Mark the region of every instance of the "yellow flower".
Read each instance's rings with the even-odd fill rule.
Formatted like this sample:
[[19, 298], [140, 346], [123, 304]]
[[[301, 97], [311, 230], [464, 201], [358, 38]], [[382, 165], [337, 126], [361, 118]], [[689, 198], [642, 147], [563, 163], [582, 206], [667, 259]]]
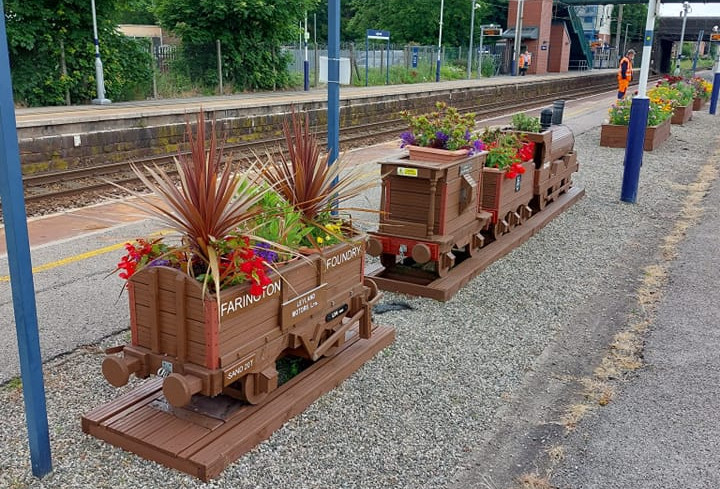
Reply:
[[325, 240], [321, 237], [317, 237], [316, 240], [318, 244], [322, 244], [324, 241]]

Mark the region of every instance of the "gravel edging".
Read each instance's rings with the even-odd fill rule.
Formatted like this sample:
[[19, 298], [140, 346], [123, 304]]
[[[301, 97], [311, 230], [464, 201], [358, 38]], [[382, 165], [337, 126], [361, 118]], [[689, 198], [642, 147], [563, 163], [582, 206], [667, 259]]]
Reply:
[[[54, 471], [40, 481], [30, 475], [22, 395], [11, 383], [0, 389], [0, 437], [4, 442], [0, 451], [0, 487], [21, 488], [133, 487], [342, 488], [445, 488], [470, 465], [472, 451], [495, 429], [497, 412], [511, 398], [557, 333], [573, 326], [571, 320], [610, 285], [613, 267], [624, 267], [623, 256], [630, 253], [654, 254], [663, 235], [670, 228], [682, 201], [684, 184], [690, 183], [717, 141], [706, 136], [713, 116], [699, 113], [658, 150], [645, 154], [637, 205], [619, 203], [624, 149], [598, 148], [599, 127], [576, 137], [580, 166], [575, 185], [585, 188], [586, 196], [524, 244], [488, 268], [446, 303], [387, 293], [382, 302], [404, 301], [413, 308], [375, 316], [377, 324], [395, 326], [398, 340], [333, 391], [325, 395], [248, 454], [227, 468], [220, 477], [206, 484], [191, 477], [130, 454], [80, 432], [80, 416], [92, 408], [117, 397], [124, 389], [111, 388], [100, 375], [101, 351], [97, 348], [84, 348], [44, 365]], [[126, 342], [125, 332], [105, 341], [101, 347]]]

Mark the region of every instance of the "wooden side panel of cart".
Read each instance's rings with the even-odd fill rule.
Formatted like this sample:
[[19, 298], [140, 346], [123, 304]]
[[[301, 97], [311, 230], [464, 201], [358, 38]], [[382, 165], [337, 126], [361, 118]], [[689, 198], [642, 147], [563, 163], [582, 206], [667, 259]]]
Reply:
[[383, 185], [382, 212], [379, 227], [379, 233], [419, 238], [430, 238], [436, 235], [454, 235], [460, 232], [474, 221], [478, 189], [485, 157], [484, 153], [449, 163], [418, 162], [406, 159], [382, 163]]

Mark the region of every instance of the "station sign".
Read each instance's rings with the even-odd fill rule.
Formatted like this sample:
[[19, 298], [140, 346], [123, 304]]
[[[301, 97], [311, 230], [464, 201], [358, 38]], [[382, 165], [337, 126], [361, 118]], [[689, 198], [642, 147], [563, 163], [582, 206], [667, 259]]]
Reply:
[[485, 36], [501, 36], [502, 34], [502, 29], [499, 27], [487, 27], [483, 26], [482, 29], [482, 34]]
[[390, 40], [390, 35], [389, 31], [371, 29], [367, 29], [366, 34], [367, 38], [370, 39]]

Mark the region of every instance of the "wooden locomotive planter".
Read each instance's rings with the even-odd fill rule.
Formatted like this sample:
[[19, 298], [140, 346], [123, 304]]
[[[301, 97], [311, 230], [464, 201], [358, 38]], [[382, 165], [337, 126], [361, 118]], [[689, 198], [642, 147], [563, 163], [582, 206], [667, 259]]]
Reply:
[[[628, 126], [624, 125], [606, 124], [602, 124], [601, 129], [600, 146], [616, 148], [625, 148], [627, 139]], [[652, 151], [658, 147], [670, 137], [670, 119], [668, 119], [655, 126], [650, 126], [646, 127], [644, 142], [643, 147], [644, 151]]]
[[[140, 455], [208, 481], [222, 470], [347, 377], [394, 340], [394, 329], [371, 324], [371, 309], [380, 296], [374, 283], [364, 277], [365, 238], [330, 247], [280, 266], [260, 297], [250, 295], [248, 285], [239, 285], [221, 291], [219, 298], [203, 292], [201, 285], [182, 271], [165, 267], [148, 267], [134, 274], [128, 282], [132, 343], [109, 351], [103, 363], [103, 375], [116, 387], [127, 382], [131, 373], [142, 378], [158, 374], [125, 395], [82, 416], [83, 431]], [[310, 366], [280, 386], [276, 361], [286, 355], [306, 358]]]
[[671, 124], [680, 125], [684, 124], [692, 119], [693, 104], [689, 104], [687, 105], [675, 107], [673, 114], [671, 118]]
[[458, 250], [469, 256], [484, 245], [485, 241], [481, 231], [486, 228], [491, 214], [478, 209], [478, 195], [486, 153], [482, 152], [471, 156], [464, 154], [456, 155], [453, 161], [430, 161], [414, 160], [408, 157], [381, 162], [382, 182], [379, 231], [369, 233], [368, 253], [379, 257], [385, 269], [394, 269], [399, 261], [404, 263], [408, 257], [416, 264], [423, 265], [437, 276], [444, 277], [455, 264]]
[[[442, 301], [447, 300], [491, 263], [521, 244], [556, 216], [584, 195], [583, 189], [571, 189], [571, 174], [578, 169], [576, 154], [572, 150], [575, 141], [571, 131], [563, 126], [554, 126], [552, 130], [537, 135], [536, 148], [533, 160], [522, 163], [525, 173], [509, 179], [504, 170], [484, 167], [485, 153], [448, 162], [418, 161], [410, 157], [382, 162], [382, 176], [381, 212], [378, 232], [369, 232], [368, 254], [380, 257], [381, 266], [369, 270], [368, 274], [381, 289], [427, 297]], [[539, 192], [543, 195], [543, 207], [550, 201], [556, 201], [551, 208], [535, 215], [530, 207]], [[421, 274], [414, 268], [403, 266], [407, 263], [434, 263], [431, 274]], [[535, 159], [548, 163], [536, 169]]]

